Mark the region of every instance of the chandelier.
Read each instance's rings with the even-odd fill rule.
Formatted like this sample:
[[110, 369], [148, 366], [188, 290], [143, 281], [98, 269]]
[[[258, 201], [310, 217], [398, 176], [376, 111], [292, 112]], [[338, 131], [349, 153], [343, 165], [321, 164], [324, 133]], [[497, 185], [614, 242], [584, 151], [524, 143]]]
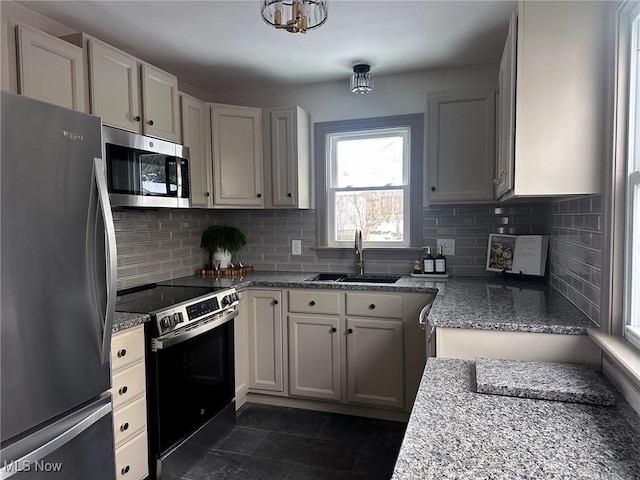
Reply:
[[373, 87], [373, 78], [370, 72], [370, 66], [367, 64], [358, 64], [353, 67], [353, 73], [350, 84], [352, 93], [361, 94], [367, 93], [371, 91]]
[[278, 29], [285, 29], [291, 33], [305, 33], [322, 25], [326, 22], [328, 12], [326, 0], [292, 0], [288, 1], [278, 0], [261, 0], [261, 14], [264, 21]]

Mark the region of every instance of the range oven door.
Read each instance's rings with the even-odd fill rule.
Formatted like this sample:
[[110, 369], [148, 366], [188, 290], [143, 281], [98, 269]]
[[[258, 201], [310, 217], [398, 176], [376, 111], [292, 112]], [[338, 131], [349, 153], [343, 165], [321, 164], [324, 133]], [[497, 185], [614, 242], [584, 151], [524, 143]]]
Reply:
[[148, 373], [150, 408], [150, 438], [153, 455], [158, 459], [190, 436], [233, 402], [235, 394], [234, 345], [234, 325], [233, 318], [238, 314], [234, 311], [225, 318], [224, 322], [198, 335], [196, 328], [183, 340], [169, 342], [160, 349], [148, 352]]

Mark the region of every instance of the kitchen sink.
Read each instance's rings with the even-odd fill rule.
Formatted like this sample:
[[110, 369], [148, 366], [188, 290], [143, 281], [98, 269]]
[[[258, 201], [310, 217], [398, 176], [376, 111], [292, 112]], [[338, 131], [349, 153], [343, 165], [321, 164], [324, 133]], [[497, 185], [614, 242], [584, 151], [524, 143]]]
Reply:
[[391, 284], [396, 282], [402, 277], [398, 275], [372, 275], [366, 274], [362, 275], [354, 274], [328, 273], [321, 273], [306, 280], [309, 281], [329, 281], [345, 283], [376, 283]]

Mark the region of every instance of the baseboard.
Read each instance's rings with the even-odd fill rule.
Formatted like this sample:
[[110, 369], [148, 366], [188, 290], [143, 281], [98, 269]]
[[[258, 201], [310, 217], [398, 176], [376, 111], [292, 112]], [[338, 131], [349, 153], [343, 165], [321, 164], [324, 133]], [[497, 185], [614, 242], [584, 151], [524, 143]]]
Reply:
[[[408, 412], [342, 404], [332, 403], [279, 396], [248, 393], [246, 396], [246, 402], [289, 407], [318, 411], [334, 413], [403, 422], [407, 422], [410, 414]], [[238, 398], [235, 402], [238, 403]]]

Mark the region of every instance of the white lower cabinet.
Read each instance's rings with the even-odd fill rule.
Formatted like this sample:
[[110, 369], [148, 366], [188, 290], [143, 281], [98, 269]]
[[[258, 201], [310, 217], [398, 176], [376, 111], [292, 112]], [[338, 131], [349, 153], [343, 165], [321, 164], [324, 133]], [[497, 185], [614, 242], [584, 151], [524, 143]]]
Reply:
[[246, 290], [239, 292], [238, 316], [234, 320], [234, 346], [235, 368], [235, 383], [236, 409], [240, 408], [246, 401], [246, 395], [249, 387], [248, 354], [248, 333], [247, 294]]
[[325, 315], [288, 315], [289, 363], [289, 395], [328, 400], [341, 400], [341, 339], [344, 335], [344, 331], [340, 326], [341, 322], [339, 316]]
[[280, 393], [284, 391], [284, 356], [282, 310], [282, 292], [271, 290], [249, 290], [247, 296], [248, 332], [249, 388], [264, 393]]
[[111, 345], [112, 385], [111, 393], [113, 398], [114, 420], [114, 440], [116, 471], [117, 479], [127, 479], [140, 480], [148, 476], [147, 422], [144, 351], [144, 327], [140, 325], [114, 334]]
[[349, 402], [388, 407], [404, 408], [403, 335], [403, 321], [362, 318], [348, 318], [346, 321], [347, 333], [346, 337], [347, 349], [346, 367], [347, 371], [347, 390]]

